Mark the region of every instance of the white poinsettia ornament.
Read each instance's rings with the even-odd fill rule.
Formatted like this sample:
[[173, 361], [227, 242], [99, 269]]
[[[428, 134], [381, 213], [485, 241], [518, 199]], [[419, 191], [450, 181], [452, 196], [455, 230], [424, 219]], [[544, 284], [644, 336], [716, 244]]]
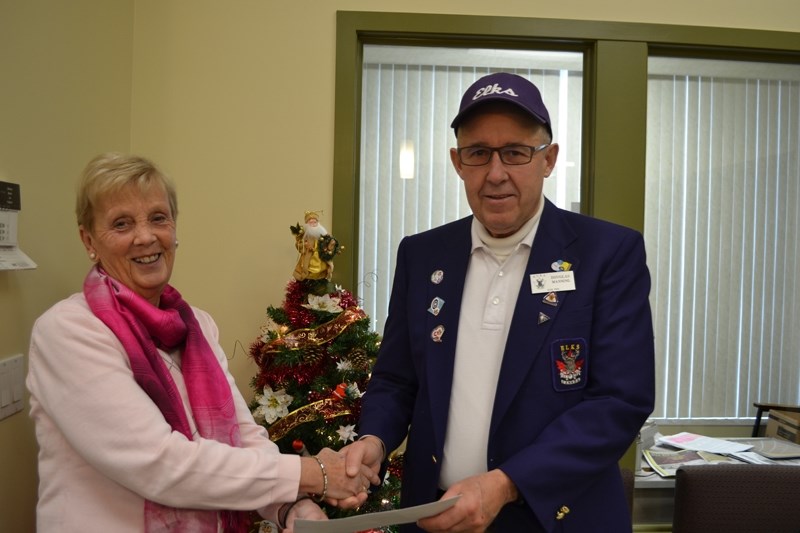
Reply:
[[290, 395], [286, 393], [284, 388], [274, 392], [270, 386], [264, 386], [262, 394], [256, 394], [255, 396], [258, 406], [253, 412], [253, 416], [264, 418], [269, 425], [279, 418], [284, 417], [288, 415], [288, 407], [294, 398]]
[[344, 310], [340, 305], [341, 299], [340, 297], [327, 294], [320, 296], [312, 294], [308, 294], [308, 303], [302, 306], [309, 309], [331, 313], [339, 313]]

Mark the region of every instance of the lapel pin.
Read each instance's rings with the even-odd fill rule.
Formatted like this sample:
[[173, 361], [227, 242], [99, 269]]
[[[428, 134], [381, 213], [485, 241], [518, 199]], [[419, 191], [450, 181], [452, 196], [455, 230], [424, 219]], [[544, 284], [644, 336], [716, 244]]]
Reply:
[[440, 284], [442, 281], [444, 276], [444, 272], [441, 270], [437, 270], [432, 273], [431, 278], [431, 282], [435, 284]]
[[547, 315], [541, 312], [539, 314], [538, 320], [538, 324], [540, 325], [550, 320], [550, 317]]
[[442, 341], [442, 337], [445, 329], [443, 325], [438, 325], [432, 330], [431, 335], [432, 340], [437, 343]]
[[438, 316], [445, 302], [442, 298], [436, 297], [431, 301], [430, 307], [426, 310], [434, 316]]
[[560, 260], [554, 261], [551, 265], [552, 271], [570, 271], [572, 264], [563, 260], [559, 259]]
[[558, 297], [556, 293], [552, 291], [548, 293], [547, 293], [543, 299], [542, 301], [546, 304], [554, 307], [558, 305]]

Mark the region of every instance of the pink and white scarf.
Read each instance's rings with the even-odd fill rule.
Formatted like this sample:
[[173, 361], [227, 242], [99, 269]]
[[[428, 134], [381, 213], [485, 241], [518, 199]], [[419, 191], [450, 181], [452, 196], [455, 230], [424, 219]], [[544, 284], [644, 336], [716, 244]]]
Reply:
[[[228, 382], [189, 305], [172, 286], [167, 285], [161, 294], [159, 307], [156, 307], [124, 285], [108, 276], [99, 266], [95, 266], [88, 274], [84, 282], [83, 292], [91, 310], [120, 340], [128, 356], [135, 380], [159, 408], [174, 431], [179, 431], [190, 440], [194, 439], [180, 394], [168, 369], [158, 352], [157, 347], [168, 351], [182, 347], [181, 368], [197, 430], [200, 436], [238, 447], [241, 443], [233, 399]], [[216, 532], [218, 528], [218, 513], [214, 511], [171, 508], [146, 499], [145, 512], [145, 532]], [[237, 533], [247, 531], [246, 513], [234, 511], [222, 511], [219, 515], [224, 532]]]

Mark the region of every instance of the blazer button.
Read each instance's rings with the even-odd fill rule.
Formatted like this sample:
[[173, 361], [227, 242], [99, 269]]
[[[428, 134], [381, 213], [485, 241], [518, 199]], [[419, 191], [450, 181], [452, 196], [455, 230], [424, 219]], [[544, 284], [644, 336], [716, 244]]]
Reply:
[[557, 511], [556, 516], [556, 520], [560, 520], [564, 519], [566, 515], [570, 512], [570, 509], [566, 506], [564, 505]]

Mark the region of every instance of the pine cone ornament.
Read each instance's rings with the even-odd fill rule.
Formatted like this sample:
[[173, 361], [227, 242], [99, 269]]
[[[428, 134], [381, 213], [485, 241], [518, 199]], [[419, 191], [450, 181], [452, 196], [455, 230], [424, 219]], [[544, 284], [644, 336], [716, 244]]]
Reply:
[[306, 364], [312, 364], [316, 365], [326, 357], [327, 357], [327, 351], [325, 346], [317, 345], [312, 345], [304, 347], [303, 362]]
[[369, 364], [369, 360], [367, 352], [362, 348], [355, 348], [348, 353], [348, 358], [351, 363], [352, 367], [356, 369], [364, 369], [368, 368]]

